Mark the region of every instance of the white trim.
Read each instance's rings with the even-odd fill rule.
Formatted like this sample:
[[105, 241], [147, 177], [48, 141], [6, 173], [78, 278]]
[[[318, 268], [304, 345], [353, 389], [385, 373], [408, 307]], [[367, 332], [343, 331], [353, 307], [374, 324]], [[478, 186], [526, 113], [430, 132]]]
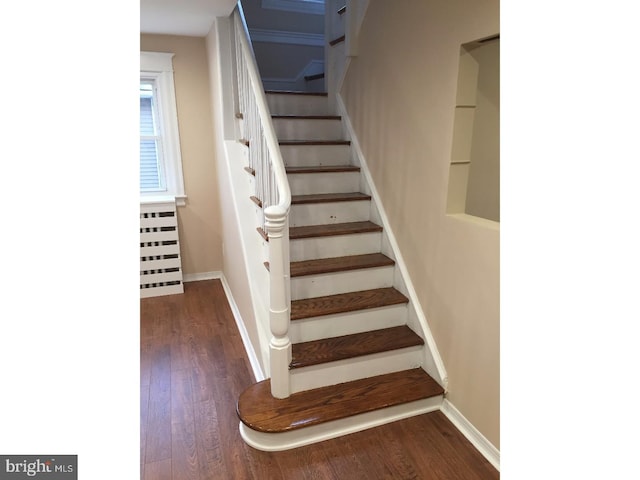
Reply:
[[221, 271], [214, 271], [210, 272], [206, 272], [191, 274], [184, 274], [183, 279], [184, 283], [190, 282], [210, 280], [215, 279], [220, 279], [224, 276]]
[[255, 431], [239, 421], [239, 428], [241, 436], [246, 443], [259, 450], [266, 451], [282, 451], [316, 443], [387, 424], [396, 421], [435, 411], [441, 408], [442, 396], [434, 397], [376, 410], [345, 418], [312, 426], [280, 433], [268, 433]]
[[439, 382], [447, 392], [448, 380], [446, 370], [424, 312], [418, 300], [417, 294], [410, 277], [404, 260], [400, 252], [399, 246], [391, 229], [389, 221], [374, 183], [369, 169], [349, 117], [344, 103], [340, 94], [338, 92], [336, 99], [338, 114], [341, 115], [351, 143], [352, 150], [358, 158], [362, 172], [371, 190], [371, 195], [380, 216], [384, 232], [388, 240], [395, 257], [395, 261], [407, 289], [411, 303], [415, 311], [422, 329], [427, 348], [433, 359], [439, 378]]
[[156, 195], [152, 196], [146, 196], [140, 198], [140, 205], [174, 205], [175, 201], [175, 197], [170, 195]]
[[500, 451], [459, 412], [452, 403], [445, 399], [442, 404], [441, 411], [454, 425], [473, 445], [499, 472], [500, 470]]
[[301, 45], [324, 47], [324, 35], [320, 34], [297, 32], [273, 30], [261, 29], [250, 29], [250, 36], [253, 42], [277, 43]]
[[161, 125], [166, 183], [166, 193], [158, 192], [141, 193], [140, 197], [164, 195], [169, 194], [175, 196], [177, 205], [184, 206], [186, 197], [184, 184], [178, 120], [172, 59], [175, 54], [162, 52], [146, 52], [140, 51], [140, 76], [155, 79], [158, 92], [159, 121]]
[[187, 197], [186, 195], [175, 195], [177, 196], [169, 195], [140, 195], [140, 205], [149, 205], [171, 203], [172, 205], [175, 201], [175, 205], [180, 206], [185, 206]]
[[246, 352], [253, 371], [256, 382], [262, 381], [266, 378], [263, 372], [255, 352], [253, 348], [247, 331], [237, 305], [234, 299], [227, 281], [222, 271], [213, 271], [191, 274], [185, 274], [183, 277], [183, 283], [216, 279], [220, 279], [231, 309], [243, 343]]
[[266, 378], [250, 339], [237, 305], [234, 299], [224, 273], [220, 272], [220, 279], [235, 320], [237, 326], [243, 342], [256, 382], [262, 381]]
[[325, 11], [325, 4], [324, 0], [261, 0], [261, 6], [262, 8], [293, 12], [320, 15], [324, 15]]
[[175, 55], [174, 53], [158, 52], [150, 52], [140, 51], [140, 71], [157, 72], [169, 72], [173, 73], [173, 68], [172, 59]]

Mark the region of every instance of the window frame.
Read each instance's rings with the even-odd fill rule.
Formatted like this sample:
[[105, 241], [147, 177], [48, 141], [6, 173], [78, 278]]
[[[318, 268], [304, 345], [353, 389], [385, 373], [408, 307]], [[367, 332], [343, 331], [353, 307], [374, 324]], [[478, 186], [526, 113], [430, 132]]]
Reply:
[[175, 54], [162, 52], [144, 52], [140, 51], [140, 80], [151, 80], [154, 84], [155, 103], [157, 107], [157, 113], [159, 133], [161, 138], [162, 164], [164, 176], [165, 190], [159, 191], [140, 192], [140, 199], [141, 203], [156, 201], [160, 198], [164, 199], [168, 196], [173, 197], [179, 206], [185, 205], [186, 195], [184, 185], [178, 121], [172, 59]]
[[[161, 127], [157, 102], [158, 95], [156, 81], [148, 77], [141, 77], [140, 82], [142, 86], [143, 83], [151, 85], [152, 92], [149, 98], [151, 111], [153, 130], [153, 134], [143, 134], [141, 129], [140, 136], [140, 141], [153, 141], [155, 144], [157, 177], [160, 188], [145, 190], [141, 188], [140, 193], [145, 195], [150, 194], [156, 195], [162, 192], [166, 192], [166, 180], [164, 160], [162, 128]], [[142, 101], [142, 93], [141, 98]], [[142, 165], [142, 157], [141, 162]]]

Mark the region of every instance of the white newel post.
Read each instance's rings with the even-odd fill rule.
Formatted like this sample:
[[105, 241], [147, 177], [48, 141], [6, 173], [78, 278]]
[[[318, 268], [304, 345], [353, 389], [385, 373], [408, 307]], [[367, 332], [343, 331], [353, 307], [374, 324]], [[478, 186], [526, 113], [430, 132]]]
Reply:
[[280, 206], [271, 206], [265, 209], [265, 219], [269, 240], [270, 299], [270, 328], [272, 335], [270, 342], [271, 393], [276, 398], [286, 398], [290, 396], [290, 384], [289, 365], [291, 361], [291, 343], [288, 333], [290, 318], [289, 305], [286, 284], [286, 271], [285, 266], [286, 256], [284, 242], [288, 240], [285, 234], [287, 210]]

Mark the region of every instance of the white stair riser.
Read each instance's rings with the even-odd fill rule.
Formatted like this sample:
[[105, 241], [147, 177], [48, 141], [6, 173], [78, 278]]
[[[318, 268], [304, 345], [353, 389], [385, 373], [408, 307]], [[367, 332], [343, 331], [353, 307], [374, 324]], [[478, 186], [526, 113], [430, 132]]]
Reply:
[[350, 145], [280, 145], [283, 160], [286, 166], [307, 166], [330, 165], [346, 165], [351, 164], [351, 158]]
[[406, 304], [390, 306], [311, 318], [292, 321], [290, 326], [289, 335], [293, 343], [299, 343], [331, 337], [353, 334], [404, 325], [406, 322], [407, 308]]
[[367, 268], [363, 269], [314, 275], [310, 275], [291, 278], [291, 299], [295, 300], [307, 298], [313, 298], [327, 295], [331, 295], [355, 291], [389, 287], [393, 286], [393, 282], [394, 266], [387, 266], [385, 267]]
[[369, 355], [291, 370], [291, 392], [293, 393], [337, 384], [418, 367], [421, 365], [422, 355], [421, 356], [422, 345], [403, 349]]
[[313, 173], [289, 174], [288, 179], [292, 195], [297, 195], [327, 193], [346, 193], [359, 191], [360, 177], [360, 172], [333, 172], [331, 173]]
[[290, 240], [290, 261], [297, 261], [337, 257], [351, 255], [359, 255], [380, 252], [382, 237], [382, 232], [367, 233], [298, 239]]
[[350, 201], [348, 202], [335, 202], [291, 205], [290, 214], [290, 226], [302, 226], [352, 222], [365, 221], [369, 220], [370, 212], [370, 201]]
[[278, 140], [337, 140], [342, 139], [343, 135], [341, 121], [334, 119], [284, 119], [274, 118], [273, 123]]
[[316, 95], [303, 96], [297, 95], [271, 94], [266, 95], [271, 114], [278, 115], [330, 115], [329, 108], [328, 97]]

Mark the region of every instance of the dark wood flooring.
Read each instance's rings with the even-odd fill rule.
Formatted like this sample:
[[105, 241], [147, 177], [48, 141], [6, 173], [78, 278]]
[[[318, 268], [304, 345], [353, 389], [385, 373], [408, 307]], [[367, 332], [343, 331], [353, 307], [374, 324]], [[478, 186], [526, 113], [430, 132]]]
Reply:
[[255, 381], [239, 334], [219, 280], [185, 283], [185, 294], [141, 299], [141, 404], [141, 480], [214, 479], [257, 479], [261, 480], [292, 479], [416, 479], [479, 480], [499, 478], [499, 474], [471, 445], [439, 411], [317, 444], [282, 452], [262, 452], [245, 445], [239, 434], [236, 404], [241, 392]]

